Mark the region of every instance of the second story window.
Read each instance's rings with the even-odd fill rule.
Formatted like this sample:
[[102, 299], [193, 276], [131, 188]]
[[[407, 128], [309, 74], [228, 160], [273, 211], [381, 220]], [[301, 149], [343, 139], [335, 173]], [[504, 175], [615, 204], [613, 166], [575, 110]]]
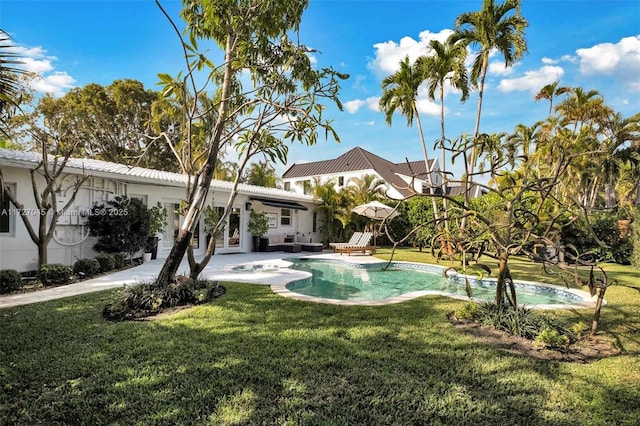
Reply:
[[289, 182], [284, 182], [284, 190], [286, 191], [290, 191], [291, 189], [291, 183]]
[[339, 187], [343, 187], [344, 185], [344, 177], [342, 176], [341, 175], [338, 179], [338, 185]]

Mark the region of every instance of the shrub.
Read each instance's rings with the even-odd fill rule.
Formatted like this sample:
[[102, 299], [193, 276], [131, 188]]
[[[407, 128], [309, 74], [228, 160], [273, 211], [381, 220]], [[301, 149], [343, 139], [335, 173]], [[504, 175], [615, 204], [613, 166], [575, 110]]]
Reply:
[[99, 262], [100, 266], [100, 272], [104, 273], [112, 271], [115, 267], [115, 260], [113, 255], [108, 253], [101, 253], [94, 259]]
[[478, 310], [478, 304], [470, 301], [466, 303], [459, 309], [455, 310], [454, 315], [459, 319], [473, 319], [476, 317]]
[[638, 268], [640, 268], [640, 208], [635, 208], [632, 213], [633, 221], [631, 225], [631, 233], [630, 231], [633, 247], [632, 254], [630, 260], [632, 264]]
[[151, 213], [140, 199], [121, 197], [117, 197], [105, 204], [93, 208], [89, 220], [90, 235], [97, 236], [97, 241], [93, 248], [99, 252], [118, 253], [125, 247], [128, 253], [132, 255], [144, 248], [150, 231]]
[[514, 307], [507, 305], [496, 305], [492, 302], [482, 302], [478, 308], [478, 318], [480, 323], [491, 326], [495, 328], [506, 332], [515, 336], [522, 337], [529, 339], [534, 339], [543, 327], [551, 325], [551, 321], [546, 315], [537, 314], [530, 309], [520, 306]]
[[120, 269], [124, 267], [125, 262], [125, 258], [123, 254], [119, 252], [115, 253], [111, 253], [112, 256], [114, 260], [114, 269]]
[[100, 263], [95, 259], [80, 259], [74, 263], [73, 271], [77, 276], [82, 278], [86, 277], [90, 277], [96, 275], [100, 272]]
[[572, 326], [569, 330], [575, 335], [577, 339], [581, 339], [584, 336], [585, 332], [588, 332], [590, 328], [584, 322], [580, 321]]
[[45, 265], [42, 265], [38, 273], [38, 277], [41, 282], [44, 286], [59, 285], [65, 284], [71, 281], [73, 275], [73, 271], [71, 267], [67, 265], [61, 264], [49, 264]]
[[107, 320], [117, 321], [130, 320], [156, 314], [163, 309], [191, 304], [203, 303], [221, 296], [224, 292], [224, 288], [218, 285], [218, 282], [207, 282], [197, 281], [178, 283], [160, 288], [152, 284], [147, 283], [129, 287], [119, 294], [113, 302], [106, 305], [103, 310], [103, 315]]
[[562, 348], [567, 347], [570, 341], [567, 335], [563, 334], [557, 329], [547, 326], [543, 327], [535, 339], [536, 346], [539, 346], [553, 348]]
[[18, 271], [11, 269], [5, 270], [0, 270], [0, 294], [6, 294], [18, 290], [22, 288], [22, 282], [20, 273]]

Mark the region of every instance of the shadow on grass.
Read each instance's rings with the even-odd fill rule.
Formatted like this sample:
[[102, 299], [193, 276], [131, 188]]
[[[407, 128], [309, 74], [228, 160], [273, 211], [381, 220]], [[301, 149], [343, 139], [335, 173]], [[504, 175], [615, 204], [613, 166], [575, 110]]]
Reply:
[[268, 288], [243, 284], [228, 284], [228, 293], [215, 303], [191, 308], [153, 321], [111, 324], [100, 318], [105, 293], [1, 311], [0, 326], [8, 338], [0, 342], [0, 376], [2, 380], [0, 417], [12, 424], [56, 423], [119, 424], [431, 424], [565, 424], [630, 422], [639, 412], [638, 398], [629, 401], [624, 395], [637, 395], [638, 381], [615, 368], [599, 382], [598, 365], [574, 366], [514, 356], [457, 332], [444, 316], [462, 302], [432, 297], [381, 307], [345, 307], [293, 301], [273, 295]]

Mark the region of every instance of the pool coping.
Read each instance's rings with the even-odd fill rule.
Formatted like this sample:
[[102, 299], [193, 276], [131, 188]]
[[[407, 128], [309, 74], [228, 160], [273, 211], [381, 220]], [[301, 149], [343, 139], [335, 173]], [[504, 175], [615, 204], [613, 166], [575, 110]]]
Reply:
[[[286, 288], [290, 283], [301, 280], [310, 278], [313, 274], [303, 271], [297, 271], [296, 277], [290, 276], [288, 280], [270, 284], [271, 291], [279, 295], [291, 299], [310, 302], [349, 306], [379, 306], [400, 303], [428, 295], [441, 296], [461, 300], [470, 300], [479, 301], [484, 299], [469, 298], [463, 295], [457, 295], [441, 291], [423, 290], [406, 293], [402, 295], [374, 301], [354, 301], [324, 298], [297, 293]], [[521, 285], [532, 285], [554, 289], [573, 294], [586, 301], [566, 304], [548, 304], [524, 305], [528, 307], [541, 310], [572, 309], [586, 309], [595, 307], [597, 296], [591, 296], [588, 292], [556, 285], [532, 281], [514, 280], [514, 283]], [[355, 265], [386, 263], [388, 261], [370, 257], [364, 263], [362, 258], [315, 257], [299, 256], [299, 258], [312, 258], [318, 260]], [[392, 264], [411, 265], [420, 266], [416, 269], [426, 269], [430, 268], [438, 270], [443, 274], [449, 268], [444, 266], [415, 262], [393, 261]], [[478, 280], [478, 276], [464, 275], [453, 271], [449, 276], [458, 279]], [[487, 277], [481, 280], [487, 282], [497, 282], [497, 278]], [[284, 259], [280, 259], [286, 263], [291, 263]], [[605, 299], [602, 305], [606, 305]]]

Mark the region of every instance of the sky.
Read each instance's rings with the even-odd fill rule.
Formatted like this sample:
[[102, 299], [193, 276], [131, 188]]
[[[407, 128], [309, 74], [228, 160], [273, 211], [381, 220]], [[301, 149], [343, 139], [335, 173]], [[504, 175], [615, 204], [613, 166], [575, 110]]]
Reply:
[[[290, 145], [287, 166], [275, 165], [280, 175], [290, 164], [334, 158], [355, 147], [359, 146], [393, 162], [421, 160], [423, 156], [417, 127], [407, 127], [405, 118], [397, 112], [390, 127], [378, 107], [382, 80], [397, 70], [399, 62], [408, 54], [411, 60], [427, 53], [427, 45], [431, 39], [444, 40], [453, 30], [456, 17], [462, 13], [481, 10], [482, 0], [310, 0], [300, 28], [300, 42], [314, 49], [311, 62], [320, 67], [331, 67], [350, 76], [341, 86], [340, 98], [344, 106], [344, 112], [331, 105], [325, 112], [325, 118], [331, 119], [341, 143], [322, 138], [312, 147], [295, 144]], [[530, 125], [547, 117], [549, 104], [545, 101], [535, 102], [534, 95], [545, 85], [559, 80], [561, 85], [599, 91], [607, 104], [625, 117], [640, 112], [640, 0], [523, 0], [522, 14], [529, 24], [526, 33], [528, 52], [519, 62], [507, 68], [499, 54], [491, 57], [483, 103], [481, 132], [511, 132], [518, 123]], [[0, 0], [0, 27], [11, 35], [29, 70], [38, 72], [42, 78], [33, 85], [38, 92], [61, 96], [71, 88], [93, 83], [108, 85], [116, 79], [138, 79], [148, 88], [157, 90], [158, 73], [176, 74], [184, 68], [178, 40], [170, 24], [152, 0], [74, 0], [70, 1]], [[447, 137], [453, 140], [462, 133], [473, 133], [478, 97], [474, 91], [464, 105], [455, 91], [447, 90], [445, 101]], [[430, 157], [441, 156], [432, 147], [440, 132], [439, 104], [429, 101], [421, 89], [418, 103]], [[180, 1], [162, 0], [162, 4], [182, 29], [183, 24], [179, 17]], [[452, 165], [447, 157], [447, 169], [460, 176], [461, 164]], [[209, 52], [215, 63], [222, 56], [213, 50]]]

